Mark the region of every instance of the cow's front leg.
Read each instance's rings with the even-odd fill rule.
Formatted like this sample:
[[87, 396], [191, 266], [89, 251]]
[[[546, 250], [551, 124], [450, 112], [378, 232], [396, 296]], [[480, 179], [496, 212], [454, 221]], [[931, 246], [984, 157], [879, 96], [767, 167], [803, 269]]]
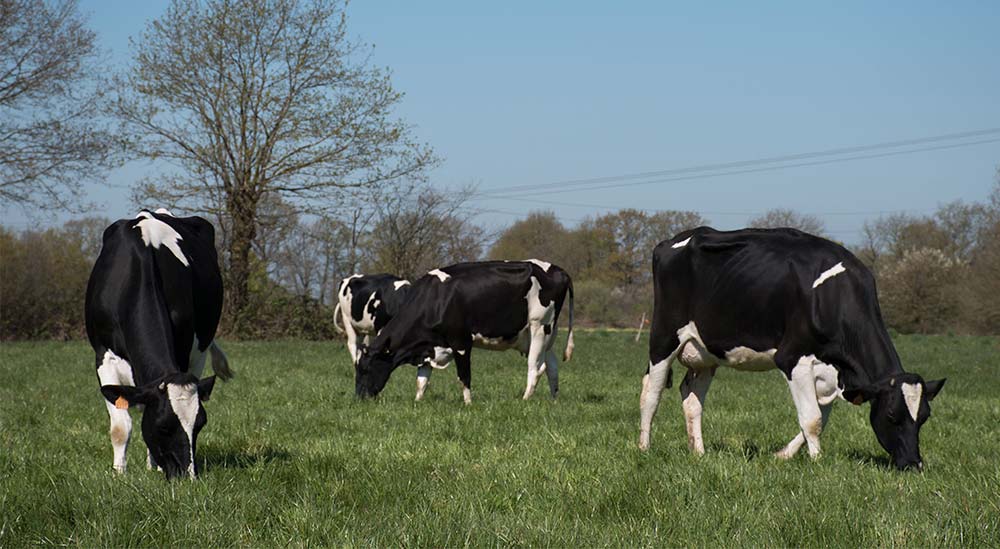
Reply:
[[823, 415], [817, 397], [815, 376], [813, 371], [814, 355], [802, 356], [791, 370], [788, 383], [796, 409], [801, 432], [807, 445], [810, 457], [817, 458], [820, 453], [819, 435], [823, 427]]
[[429, 383], [429, 379], [432, 371], [432, 367], [428, 365], [422, 365], [417, 368], [416, 387], [417, 387], [415, 400], [418, 401], [422, 400], [426, 389]]
[[528, 369], [526, 389], [522, 399], [528, 400], [532, 395], [542, 372], [542, 368], [544, 364], [545, 344], [545, 337], [544, 328], [540, 323], [530, 322], [530, 340], [527, 358]]
[[469, 348], [462, 350], [457, 350], [454, 357], [458, 378], [462, 386], [463, 396], [463, 400], [466, 405], [470, 405], [472, 401], [471, 390], [471, 358]]
[[121, 473], [126, 472], [127, 466], [127, 450], [130, 439], [132, 427], [132, 421], [129, 413], [127, 409], [121, 409], [104, 399], [110, 418], [110, 437], [113, 448], [113, 467], [116, 472]]
[[682, 399], [682, 406], [685, 416], [689, 447], [692, 452], [698, 455], [703, 455], [705, 451], [702, 436], [701, 421], [704, 404], [708, 390], [715, 373], [715, 368], [704, 369], [700, 370], [689, 368], [680, 386], [680, 391]]
[[[824, 363], [817, 362], [813, 366], [817, 398], [821, 415], [821, 431], [826, 429], [833, 403], [840, 395], [841, 391], [838, 386], [838, 372], [834, 367]], [[800, 431], [784, 448], [775, 454], [779, 459], [789, 459], [797, 453], [806, 440], [804, 434]]]

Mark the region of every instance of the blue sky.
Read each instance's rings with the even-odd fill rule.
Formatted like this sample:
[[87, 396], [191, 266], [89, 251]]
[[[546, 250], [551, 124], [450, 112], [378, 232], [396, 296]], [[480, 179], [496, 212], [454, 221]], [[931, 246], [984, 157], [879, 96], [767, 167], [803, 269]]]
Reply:
[[[351, 3], [348, 13], [350, 33], [374, 45], [374, 63], [392, 68], [394, 85], [407, 94], [398, 111], [445, 161], [430, 177], [441, 188], [477, 183], [481, 190], [528, 184], [542, 189], [551, 182], [690, 167], [1000, 127], [1000, 4], [993, 2], [773, 2], [675, 4], [666, 2], [409, 2], [388, 0]], [[778, 206], [821, 215], [835, 238], [853, 243], [864, 220], [884, 211], [932, 212], [936, 205], [954, 200], [979, 201], [988, 196], [1000, 164], [1000, 142], [905, 155], [611, 189], [566, 191], [532, 198], [477, 200], [479, 207], [508, 213], [487, 213], [479, 219], [492, 226], [504, 225], [533, 209], [552, 209], [570, 226], [586, 216], [621, 207], [697, 210], [722, 229], [742, 226], [751, 215]], [[120, 63], [128, 60], [128, 40], [165, 9], [162, 2], [80, 1], [102, 43]], [[123, 217], [133, 209], [122, 189], [98, 190], [93, 197], [109, 217]], [[133, 166], [111, 175], [111, 182], [125, 186], [148, 166]]]

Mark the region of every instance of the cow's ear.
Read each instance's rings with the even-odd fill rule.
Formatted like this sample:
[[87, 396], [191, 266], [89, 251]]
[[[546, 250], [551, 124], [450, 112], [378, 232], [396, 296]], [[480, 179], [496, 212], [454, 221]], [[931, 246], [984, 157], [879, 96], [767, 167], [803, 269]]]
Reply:
[[105, 385], [101, 387], [101, 391], [106, 400], [116, 406], [116, 408], [123, 409], [140, 404], [148, 404], [150, 398], [149, 391], [143, 388], [138, 388], [133, 386], [113, 385]]
[[856, 405], [859, 405], [874, 398], [878, 395], [878, 388], [874, 383], [869, 385], [847, 389], [846, 387], [843, 393], [843, 397], [848, 401]]
[[943, 378], [939, 380], [930, 381], [926, 381], [924, 384], [925, 389], [924, 394], [927, 401], [933, 400], [938, 393], [946, 382], [946, 378]]
[[202, 379], [198, 381], [197, 386], [198, 394], [201, 401], [209, 401], [211, 393], [214, 387], [216, 377], [215, 375]]

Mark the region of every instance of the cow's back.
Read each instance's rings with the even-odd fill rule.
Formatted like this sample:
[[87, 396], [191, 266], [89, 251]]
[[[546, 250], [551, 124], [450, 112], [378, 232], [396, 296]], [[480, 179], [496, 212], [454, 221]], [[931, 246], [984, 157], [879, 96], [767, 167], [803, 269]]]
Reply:
[[[222, 281], [214, 244], [214, 229], [208, 222], [198, 217], [178, 218], [144, 211], [135, 219], [119, 220], [105, 230], [101, 252], [94, 266], [88, 285], [85, 311], [88, 336], [95, 351], [110, 350], [134, 364], [144, 365], [136, 370], [139, 377], [154, 376], [177, 370], [186, 371], [195, 336], [202, 351], [214, 338], [222, 307]], [[163, 242], [156, 246], [158, 234], [146, 232], [138, 224], [144, 220], [165, 223], [178, 237], [169, 245]]]

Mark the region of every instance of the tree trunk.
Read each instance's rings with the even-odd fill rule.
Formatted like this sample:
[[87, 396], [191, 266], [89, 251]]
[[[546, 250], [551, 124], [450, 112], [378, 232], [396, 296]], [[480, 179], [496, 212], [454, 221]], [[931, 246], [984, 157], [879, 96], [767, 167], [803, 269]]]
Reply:
[[253, 241], [256, 235], [256, 202], [251, 194], [243, 192], [229, 197], [227, 208], [231, 216], [232, 232], [229, 244], [229, 277], [226, 293], [228, 297], [229, 312], [233, 334], [238, 337], [245, 336], [249, 312], [249, 283], [251, 272], [251, 250]]

